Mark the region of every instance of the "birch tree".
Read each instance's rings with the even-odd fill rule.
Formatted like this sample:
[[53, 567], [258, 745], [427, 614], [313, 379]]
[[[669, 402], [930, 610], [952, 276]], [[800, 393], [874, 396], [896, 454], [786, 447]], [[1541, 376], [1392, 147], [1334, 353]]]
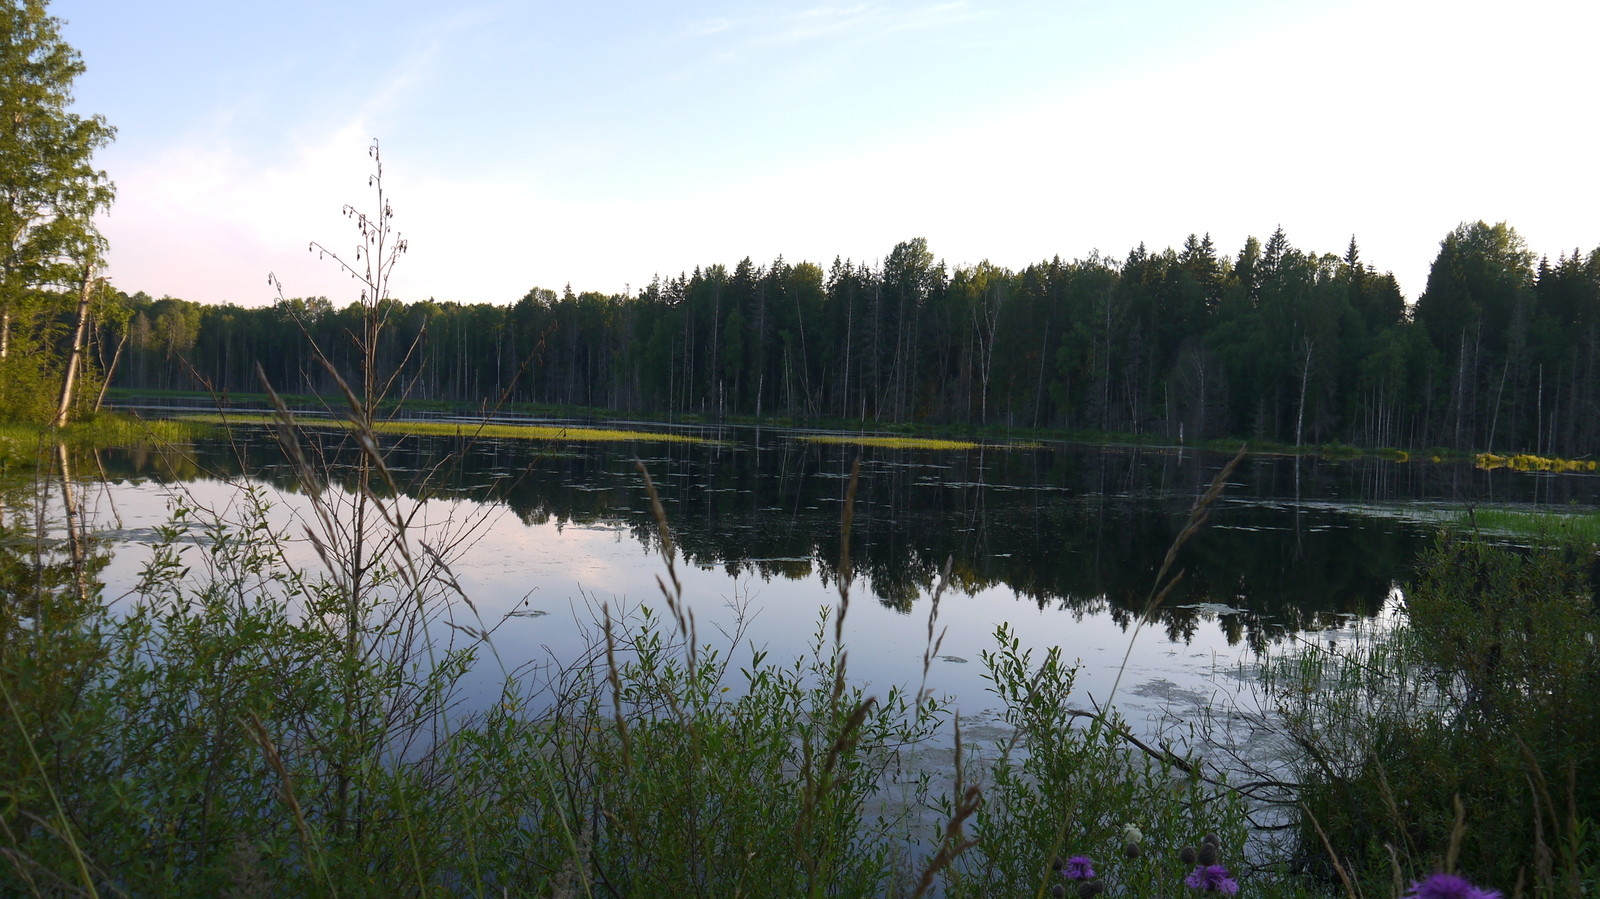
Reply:
[[110, 207], [115, 188], [104, 172], [93, 167], [92, 154], [112, 140], [115, 132], [100, 115], [84, 117], [70, 111], [72, 82], [85, 70], [79, 54], [60, 37], [61, 21], [48, 14], [44, 0], [0, 0], [0, 386], [0, 415], [18, 415], [28, 396], [38, 396], [61, 367], [50, 333], [63, 299], [54, 290], [76, 285], [106, 247], [92, 219]]

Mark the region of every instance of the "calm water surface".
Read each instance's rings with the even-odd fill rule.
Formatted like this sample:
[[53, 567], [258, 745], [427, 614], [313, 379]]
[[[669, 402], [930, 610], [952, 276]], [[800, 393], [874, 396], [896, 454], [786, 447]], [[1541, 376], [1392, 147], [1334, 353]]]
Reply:
[[[410, 438], [393, 440], [391, 462], [402, 491], [417, 495], [428, 472], [434, 483], [416, 532], [433, 546], [455, 545], [454, 572], [486, 621], [520, 609], [494, 636], [499, 662], [482, 662], [469, 683], [469, 701], [488, 701], [502, 668], [576, 656], [600, 604], [662, 607], [656, 576], [664, 574], [653, 515], [634, 460], [642, 460], [657, 484], [683, 558], [678, 569], [701, 635], [746, 663], [753, 647], [785, 660], [804, 652], [824, 610], [836, 607], [841, 514], [852, 459], [862, 459], [851, 548], [856, 580], [845, 631], [853, 676], [879, 690], [920, 681], [932, 588], [947, 557], [955, 571], [937, 620], [945, 635], [928, 682], [971, 716], [991, 707], [979, 654], [994, 647], [994, 628], [1006, 622], [1036, 653], [1053, 644], [1083, 663], [1078, 696], [1104, 697], [1129, 645], [1134, 609], [1143, 607], [1159, 564], [1196, 498], [1228, 460], [1222, 455], [1177, 449], [1049, 444], [1036, 448], [929, 451], [819, 444], [792, 430], [723, 428], [698, 431], [718, 443], [542, 443], [503, 439]], [[1283, 641], [1336, 636], [1354, 620], [1394, 610], [1413, 562], [1443, 518], [1471, 503], [1592, 508], [1600, 498], [1600, 477], [1477, 471], [1468, 465], [1262, 456], [1238, 468], [1206, 529], [1178, 555], [1184, 580], [1134, 645], [1117, 704], [1132, 718], [1151, 720], [1206, 700], [1259, 652]], [[103, 579], [112, 598], [131, 588], [159, 527], [179, 500], [228, 514], [243, 480], [267, 485], [277, 522], [298, 539], [308, 505], [268, 432], [246, 427], [231, 440], [203, 441], [180, 456], [140, 448], [100, 453], [104, 477], [88, 495], [87, 509], [113, 549]], [[297, 564], [319, 564], [301, 538], [292, 548]], [[317, 438], [337, 458], [341, 435], [330, 431]], [[726, 646], [741, 617], [742, 642]], [[461, 462], [436, 469], [453, 452]]]

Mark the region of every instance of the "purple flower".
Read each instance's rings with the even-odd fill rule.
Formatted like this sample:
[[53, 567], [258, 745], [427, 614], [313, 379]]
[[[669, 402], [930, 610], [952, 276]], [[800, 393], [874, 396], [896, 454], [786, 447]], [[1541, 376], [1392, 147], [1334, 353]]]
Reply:
[[1483, 889], [1475, 886], [1462, 877], [1443, 873], [1436, 873], [1423, 880], [1412, 882], [1410, 892], [1406, 893], [1404, 899], [1502, 899], [1500, 891]]
[[[1215, 891], [1229, 897], [1233, 896], [1239, 891], [1239, 885], [1230, 875], [1226, 867], [1219, 865], [1207, 865], [1198, 867], [1185, 878], [1185, 885], [1198, 891]], [[1450, 899], [1467, 899], [1467, 897], [1450, 897]], [[1424, 897], [1424, 899], [1434, 899], [1434, 897]]]
[[1061, 872], [1061, 876], [1067, 880], [1085, 881], [1093, 879], [1096, 875], [1092, 867], [1092, 861], [1088, 857], [1079, 855], [1068, 858]]

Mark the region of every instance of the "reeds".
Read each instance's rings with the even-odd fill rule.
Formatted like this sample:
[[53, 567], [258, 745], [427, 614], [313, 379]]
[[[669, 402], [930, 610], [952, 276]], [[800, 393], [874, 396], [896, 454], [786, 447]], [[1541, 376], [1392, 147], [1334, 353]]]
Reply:
[[[1276, 706], [1276, 720], [1299, 751], [1296, 775], [1302, 829], [1352, 896], [1392, 893], [1401, 881], [1433, 871], [1461, 872], [1475, 882], [1493, 884], [1510, 893], [1513, 884], [1529, 883], [1538, 895], [1580, 895], [1596, 851], [1586, 823], [1597, 800], [1593, 768], [1600, 725], [1600, 656], [1594, 644], [1600, 621], [1586, 577], [1585, 555], [1549, 545], [1525, 553], [1490, 545], [1471, 535], [1447, 535], [1422, 559], [1421, 576], [1408, 592], [1406, 618], [1341, 639], [1337, 648], [1314, 641], [1265, 665], [1263, 683]], [[1551, 789], [1545, 774], [1564, 774], [1567, 790]]]

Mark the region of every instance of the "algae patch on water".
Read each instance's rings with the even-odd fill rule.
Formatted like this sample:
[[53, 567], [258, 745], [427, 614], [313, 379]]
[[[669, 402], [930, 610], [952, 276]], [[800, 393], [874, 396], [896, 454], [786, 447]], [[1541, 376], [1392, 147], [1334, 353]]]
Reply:
[[[554, 425], [537, 425], [419, 421], [376, 421], [371, 428], [375, 433], [408, 436], [448, 436], [521, 439], [551, 441], [608, 442], [648, 441], [678, 443], [710, 443], [706, 438], [674, 433], [620, 429]], [[301, 425], [348, 428], [352, 426], [347, 419], [301, 419]], [[270, 416], [227, 416], [227, 423], [250, 424], [266, 424], [275, 421]], [[187, 420], [221, 424], [224, 420], [220, 415], [191, 416]]]
[[997, 449], [1019, 449], [1038, 448], [1038, 443], [1018, 444], [980, 444], [975, 442], [944, 439], [871, 435], [804, 435], [800, 439], [814, 443], [861, 446], [894, 449], [920, 449], [946, 451], [970, 450], [982, 448]]
[[1595, 472], [1598, 466], [1595, 460], [1578, 460], [1543, 457], [1531, 454], [1515, 454], [1503, 456], [1490, 453], [1480, 453], [1474, 457], [1476, 467], [1482, 470], [1492, 470], [1504, 468], [1525, 472], [1537, 471], [1562, 473], [1569, 472]]

